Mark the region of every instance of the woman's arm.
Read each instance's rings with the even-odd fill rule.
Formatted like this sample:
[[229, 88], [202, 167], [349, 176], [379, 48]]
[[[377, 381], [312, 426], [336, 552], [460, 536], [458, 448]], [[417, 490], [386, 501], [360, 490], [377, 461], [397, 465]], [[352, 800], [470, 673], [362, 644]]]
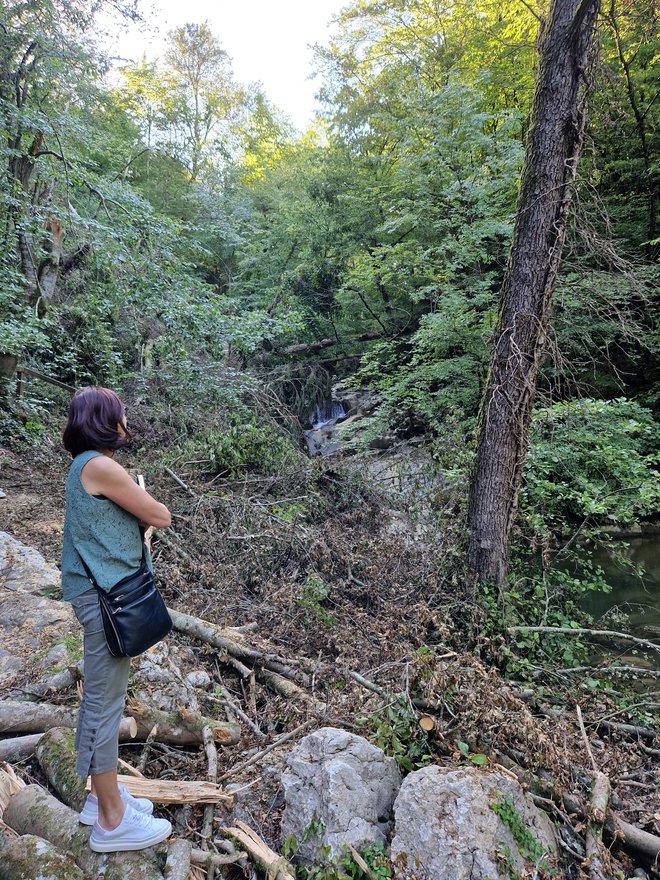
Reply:
[[161, 528], [169, 527], [171, 523], [171, 515], [167, 507], [156, 500], [143, 489], [138, 486], [121, 465], [108, 456], [102, 455], [92, 458], [81, 470], [81, 479], [84, 488], [90, 495], [103, 495], [132, 514], [145, 524]]

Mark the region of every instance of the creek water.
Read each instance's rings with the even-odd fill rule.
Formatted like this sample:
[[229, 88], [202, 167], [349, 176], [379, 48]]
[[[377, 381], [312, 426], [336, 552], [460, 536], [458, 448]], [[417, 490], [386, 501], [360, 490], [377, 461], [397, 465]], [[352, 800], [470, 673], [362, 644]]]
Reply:
[[[643, 567], [644, 573], [641, 577], [621, 564], [604, 548], [596, 551], [593, 558], [596, 563], [602, 567], [608, 583], [612, 588], [610, 593], [597, 592], [587, 593], [583, 601], [583, 608], [597, 621], [603, 619], [603, 628], [629, 632], [633, 635], [660, 643], [660, 534], [646, 537], [628, 539], [625, 554], [635, 565]], [[638, 663], [642, 656], [645, 665], [660, 671], [660, 652], [635, 652]], [[611, 648], [620, 650], [620, 645]]]

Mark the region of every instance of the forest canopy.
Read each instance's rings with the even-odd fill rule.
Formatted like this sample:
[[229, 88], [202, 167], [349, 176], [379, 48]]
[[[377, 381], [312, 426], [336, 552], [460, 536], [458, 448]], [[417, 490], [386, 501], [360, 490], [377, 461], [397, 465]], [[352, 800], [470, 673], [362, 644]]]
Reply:
[[[109, 77], [110, 62], [95, 39], [96, 25], [88, 4], [68, 0], [3, 4], [0, 14], [0, 103], [4, 173], [0, 199], [3, 239], [0, 261], [0, 354], [73, 386], [98, 382], [183, 407], [197, 398], [236, 407], [245, 389], [264, 382], [305, 426], [315, 406], [327, 401], [332, 382], [371, 389], [378, 401], [360, 433], [362, 445], [385, 433], [401, 440], [422, 436], [440, 462], [454, 443], [472, 445], [511, 239], [537, 70], [537, 39], [547, 4], [500, 0], [452, 0], [448, 3], [352, 0], [335, 19], [329, 44], [315, 48], [320, 111], [306, 132], [298, 132], [260, 86], [237, 82], [221, 38], [203, 21], [171, 30], [159, 58], [122, 66]], [[655, 5], [649, 0], [609, 0], [601, 6], [596, 29], [598, 50], [589, 73], [587, 127], [552, 314], [548, 350], [537, 382], [535, 432], [553, 422], [581, 435], [599, 423], [605, 405], [613, 435], [623, 437], [629, 415], [653, 432], [660, 404], [658, 364], [657, 229], [658, 39]], [[35, 383], [17, 407], [6, 389], [1, 435], [6, 443], [38, 441], [51, 392]], [[561, 502], [562, 516], [578, 518], [586, 503], [607, 517], [618, 515], [597, 500], [610, 477], [601, 474], [580, 503], [572, 486]], [[553, 493], [548, 489], [549, 514], [535, 517], [535, 528], [561, 530]], [[94, 5], [130, 20], [141, 13], [132, 3], [107, 2]], [[643, 454], [644, 481], [653, 479], [656, 461], [649, 449]], [[538, 473], [524, 491], [523, 513], [540, 487]], [[636, 506], [641, 517], [658, 509], [647, 494]], [[530, 461], [547, 465], [543, 439]]]

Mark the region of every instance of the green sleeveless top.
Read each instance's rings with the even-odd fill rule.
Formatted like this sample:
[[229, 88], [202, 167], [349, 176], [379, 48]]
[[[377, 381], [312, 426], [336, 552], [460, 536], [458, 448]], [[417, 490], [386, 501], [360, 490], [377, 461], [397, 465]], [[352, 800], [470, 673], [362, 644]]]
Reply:
[[97, 451], [86, 451], [76, 456], [71, 464], [66, 483], [66, 510], [64, 526], [61, 568], [61, 578], [63, 598], [69, 601], [92, 587], [82, 563], [82, 558], [94, 577], [99, 587], [108, 590], [126, 576], [135, 573], [140, 566], [142, 557], [142, 537], [137, 518], [110, 500], [90, 495], [81, 483], [81, 470], [93, 457], [103, 454]]

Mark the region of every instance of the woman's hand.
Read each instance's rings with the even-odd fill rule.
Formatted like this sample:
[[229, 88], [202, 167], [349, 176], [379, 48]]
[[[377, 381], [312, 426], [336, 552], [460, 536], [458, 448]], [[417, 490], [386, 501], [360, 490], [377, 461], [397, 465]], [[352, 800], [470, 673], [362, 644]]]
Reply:
[[132, 479], [124, 468], [107, 455], [99, 455], [91, 459], [81, 471], [81, 479], [84, 489], [90, 494], [104, 496], [135, 516], [145, 528], [152, 526], [166, 529], [171, 523], [171, 515], [167, 507], [155, 499]]

